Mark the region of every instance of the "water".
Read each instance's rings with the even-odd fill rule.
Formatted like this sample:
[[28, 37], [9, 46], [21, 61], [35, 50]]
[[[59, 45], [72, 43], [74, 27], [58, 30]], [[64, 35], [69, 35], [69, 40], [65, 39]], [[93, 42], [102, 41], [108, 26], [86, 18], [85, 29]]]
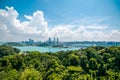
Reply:
[[12, 46], [19, 49], [22, 51], [33, 51], [46, 52], [55, 52], [62, 51], [73, 50], [77, 50], [81, 48], [79, 47], [75, 47], [67, 48], [53, 47], [45, 47], [31, 46]]
[[0, 45], [3, 45], [4, 43], [5, 42], [0, 42]]

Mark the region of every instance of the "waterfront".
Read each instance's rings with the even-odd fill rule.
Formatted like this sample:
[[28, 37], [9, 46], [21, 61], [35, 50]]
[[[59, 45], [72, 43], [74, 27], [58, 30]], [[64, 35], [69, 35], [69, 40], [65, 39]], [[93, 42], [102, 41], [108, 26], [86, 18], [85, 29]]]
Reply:
[[28, 45], [28, 43], [24, 44], [23, 44], [20, 42], [0, 42], [0, 45], [7, 45], [12, 46], [21, 50], [21, 52], [26, 51], [32, 51], [47, 52], [56, 52], [61, 51], [74, 50], [78, 50], [79, 49], [88, 47], [93, 46], [106, 46], [104, 47], [113, 46], [120, 46], [120, 42], [106, 42], [102, 41], [104, 42], [97, 41], [99, 42], [88, 41], [85, 41], [81, 42], [63, 42], [62, 45], [63, 46], [51, 44], [50, 45], [46, 43], [47, 44], [43, 43], [45, 42], [41, 43], [42, 45], [37, 46], [37, 43], [35, 42], [31, 44]]
[[80, 47], [72, 47], [68, 48], [58, 47], [45, 47], [31, 46], [13, 46], [14, 48], [18, 48], [19, 49], [23, 52], [24, 51], [33, 51], [46, 52], [56, 52], [61, 51], [74, 50], [78, 50], [82, 48]]

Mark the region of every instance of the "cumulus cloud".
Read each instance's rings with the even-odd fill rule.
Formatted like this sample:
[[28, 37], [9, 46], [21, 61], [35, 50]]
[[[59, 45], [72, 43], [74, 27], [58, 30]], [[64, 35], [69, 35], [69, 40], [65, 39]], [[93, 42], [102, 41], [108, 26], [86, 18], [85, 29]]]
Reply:
[[0, 41], [19, 41], [31, 38], [35, 40], [47, 40], [49, 36], [50, 37], [57, 37], [61, 39], [63, 41], [82, 41], [86, 40], [95, 41], [120, 41], [119, 35], [120, 37], [120, 31], [118, 30], [113, 30], [106, 32], [105, 31], [108, 27], [109, 26], [93, 25], [86, 26], [84, 25], [57, 25], [53, 27], [50, 29], [48, 26], [48, 24], [44, 17], [44, 13], [43, 12], [38, 10], [31, 15], [24, 15], [24, 17], [28, 20], [24, 21], [20, 21], [18, 18], [19, 14], [13, 7], [6, 7], [6, 9], [0, 9], [0, 37], [1, 35]]
[[0, 29], [1, 33], [5, 33], [6, 35], [7, 36], [3, 36], [7, 38], [10, 34], [11, 36], [12, 40], [13, 39], [12, 37], [16, 37], [16, 38], [21, 36], [22, 37], [36, 37], [34, 36], [39, 37], [43, 37], [47, 36], [48, 32], [47, 22], [45, 21], [43, 12], [42, 11], [38, 11], [34, 12], [32, 16], [29, 16], [25, 15], [25, 18], [29, 20], [22, 22], [18, 19], [19, 13], [12, 7], [6, 7], [6, 9], [0, 9]]
[[[90, 30], [88, 29], [92, 26], [88, 27], [90, 26], [84, 26], [82, 25], [78, 27], [75, 27], [75, 30], [72, 24], [71, 26], [69, 25], [70, 26], [66, 25], [60, 25], [58, 26], [57, 26], [52, 29], [51, 30], [49, 34], [50, 37], [54, 37], [55, 36], [61, 38], [62, 40], [69, 41], [120, 41], [120, 36], [119, 38], [120, 34], [120, 31], [118, 30], [112, 30], [108, 32], [105, 32], [101, 30], [102, 28], [103, 30], [104, 26], [99, 29], [99, 30], [95, 28], [99, 27], [99, 26], [94, 27], [94, 25], [92, 29], [94, 28], [96, 29], [92, 30], [90, 28]], [[106, 27], [105, 28], [106, 30]]]
[[91, 29], [96, 29], [97, 30], [102, 29], [106, 29], [108, 27], [106, 26], [97, 25], [93, 25], [91, 26], [86, 26], [86, 28]]

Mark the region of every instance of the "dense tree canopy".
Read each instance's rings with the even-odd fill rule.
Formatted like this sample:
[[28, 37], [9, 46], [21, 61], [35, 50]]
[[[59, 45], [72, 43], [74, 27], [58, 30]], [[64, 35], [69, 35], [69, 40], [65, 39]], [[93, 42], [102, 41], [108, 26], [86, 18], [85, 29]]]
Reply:
[[0, 46], [0, 80], [120, 80], [120, 47], [103, 47], [99, 46], [93, 47], [89, 47], [85, 49], [83, 49], [72, 51], [62, 51], [54, 53], [41, 53], [36, 51], [28, 52], [25, 54], [21, 54], [19, 49], [13, 48], [9, 46]]
[[0, 45], [0, 57], [1, 57], [14, 54], [17, 53], [21, 52], [20, 51], [20, 50], [16, 48], [12, 48], [11, 46], [2, 45], [1, 47]]

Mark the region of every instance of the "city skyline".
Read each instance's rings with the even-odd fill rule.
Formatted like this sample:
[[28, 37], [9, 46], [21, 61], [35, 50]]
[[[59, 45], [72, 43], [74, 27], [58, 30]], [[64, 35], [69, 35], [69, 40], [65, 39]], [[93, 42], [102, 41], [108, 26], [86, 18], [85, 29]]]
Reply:
[[0, 42], [9, 41], [19, 41], [28, 40], [29, 38], [33, 39], [37, 41], [40, 40], [45, 41], [50, 37], [52, 38], [57, 37], [62, 41], [120, 41], [120, 1], [118, 0], [90, 0], [92, 1], [86, 0], [56, 0], [30, 0], [32, 1], [24, 0], [18, 0], [20, 1], [13, 0], [7, 1], [9, 0], [1, 0], [0, 5], [0, 33], [1, 39], [0, 37]]

